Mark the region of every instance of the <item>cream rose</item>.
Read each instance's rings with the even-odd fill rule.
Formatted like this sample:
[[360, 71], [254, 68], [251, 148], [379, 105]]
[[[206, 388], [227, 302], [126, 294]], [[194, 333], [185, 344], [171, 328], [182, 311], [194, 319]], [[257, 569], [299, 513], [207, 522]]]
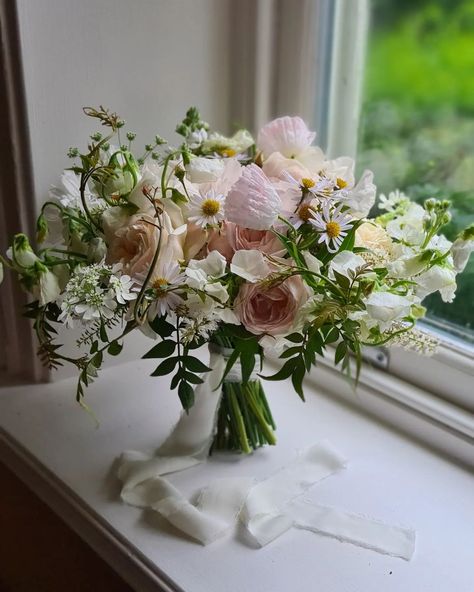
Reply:
[[234, 304], [236, 315], [247, 330], [254, 334], [282, 335], [288, 333], [292, 329], [298, 310], [308, 298], [308, 293], [300, 277], [294, 276], [273, 287], [263, 287], [257, 283], [246, 283], [242, 285]]
[[388, 254], [392, 253], [393, 242], [391, 238], [383, 228], [371, 222], [363, 222], [357, 229], [355, 235], [355, 246], [369, 249], [373, 251], [383, 251]]
[[[112, 219], [114, 223], [104, 224], [104, 230], [108, 247], [106, 262], [110, 264], [121, 263], [124, 274], [130, 275], [133, 279], [141, 279], [147, 273], [151, 265], [161, 236], [160, 248], [162, 252], [167, 246], [167, 253], [172, 253], [174, 260], [183, 259], [183, 250], [182, 246], [185, 238], [185, 233], [179, 228], [174, 230], [168, 215], [164, 212], [162, 216], [163, 226], [161, 232], [157, 225], [157, 220], [152, 216], [145, 214], [137, 214], [125, 219], [121, 217]], [[121, 226], [118, 221], [122, 222]]]

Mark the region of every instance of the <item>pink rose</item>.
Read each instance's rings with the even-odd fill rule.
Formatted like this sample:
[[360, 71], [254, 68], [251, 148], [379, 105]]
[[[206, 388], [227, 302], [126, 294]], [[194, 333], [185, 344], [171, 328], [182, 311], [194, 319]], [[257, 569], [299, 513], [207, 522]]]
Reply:
[[204, 259], [210, 251], [216, 250], [222, 254], [230, 262], [234, 253], [234, 249], [231, 243], [234, 225], [231, 223], [223, 222], [220, 228], [210, 229], [205, 229], [193, 223], [188, 223], [188, 229], [184, 249], [184, 257], [186, 261], [193, 259]]
[[292, 276], [281, 283], [271, 287], [264, 287], [258, 283], [247, 283], [243, 284], [234, 303], [235, 313], [247, 330], [255, 334], [267, 334], [275, 336], [288, 333], [292, 329], [298, 310], [307, 299], [308, 294], [303, 282], [299, 276]]
[[283, 256], [285, 250], [281, 242], [273, 232], [265, 230], [256, 230], [242, 227], [235, 225], [233, 233], [230, 238], [231, 243], [234, 251], [241, 250], [257, 250], [269, 255]]

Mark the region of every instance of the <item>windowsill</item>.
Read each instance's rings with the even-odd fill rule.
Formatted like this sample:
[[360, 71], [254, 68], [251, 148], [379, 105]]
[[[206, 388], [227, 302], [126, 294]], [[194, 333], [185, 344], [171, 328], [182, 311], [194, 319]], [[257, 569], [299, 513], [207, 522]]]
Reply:
[[[184, 590], [188, 592], [290, 590], [302, 592], [315, 587], [328, 592], [356, 591], [367, 592], [432, 589], [468, 592], [473, 588], [470, 567], [473, 527], [467, 517], [474, 514], [471, 473], [336, 399], [307, 387], [307, 403], [302, 404], [286, 383], [268, 383], [267, 390], [278, 427], [278, 445], [245, 458], [214, 458], [209, 462], [170, 477], [188, 495], [216, 477], [226, 475], [251, 475], [263, 478], [293, 458], [296, 451], [326, 437], [349, 458], [348, 469], [312, 488], [307, 497], [327, 505], [372, 516], [388, 522], [416, 528], [418, 536], [417, 550], [412, 561], [408, 563], [310, 533], [293, 530], [262, 550], [251, 549], [237, 538], [225, 539], [205, 548], [181, 537], [155, 515], [122, 504], [118, 499], [119, 485], [110, 467], [122, 449], [154, 449], [165, 436], [180, 412], [176, 392], [169, 393], [167, 379], [147, 378], [151, 364], [142, 360], [106, 370], [87, 394], [88, 401], [102, 423], [97, 430], [89, 414], [82, 412], [74, 401], [74, 381], [67, 380], [51, 384], [0, 389], [0, 459], [8, 465], [137, 590]], [[326, 380], [326, 370], [314, 370], [315, 383]]]

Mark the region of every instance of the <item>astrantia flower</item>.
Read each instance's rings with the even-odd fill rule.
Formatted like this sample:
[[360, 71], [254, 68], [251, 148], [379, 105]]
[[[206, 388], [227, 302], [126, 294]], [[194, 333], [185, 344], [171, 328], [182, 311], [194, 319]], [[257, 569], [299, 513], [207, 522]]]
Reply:
[[256, 164], [251, 164], [245, 167], [241, 176], [234, 185], [227, 196], [225, 204], [225, 212], [227, 220], [243, 227], [258, 230], [267, 230], [272, 226], [280, 212], [281, 206], [281, 200], [275, 189], [261, 169]]
[[308, 220], [321, 234], [318, 243], [325, 242], [329, 252], [336, 252], [341, 244], [348, 231], [352, 225], [352, 221], [350, 217], [340, 211], [340, 206], [332, 210], [327, 203], [323, 208], [322, 214], [315, 212], [313, 217]]
[[224, 196], [211, 189], [203, 195], [196, 193], [191, 196], [188, 208], [189, 215], [188, 220], [195, 223], [196, 225], [204, 228], [208, 226], [215, 226], [224, 220]]

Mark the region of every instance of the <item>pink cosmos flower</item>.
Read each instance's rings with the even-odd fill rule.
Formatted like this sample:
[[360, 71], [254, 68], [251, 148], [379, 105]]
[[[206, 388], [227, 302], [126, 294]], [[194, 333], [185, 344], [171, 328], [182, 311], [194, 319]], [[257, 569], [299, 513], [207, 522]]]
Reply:
[[244, 168], [241, 176], [228, 193], [225, 205], [225, 217], [229, 221], [244, 227], [256, 230], [266, 230], [270, 228], [277, 218], [281, 208], [281, 201], [275, 189], [261, 169], [256, 164], [250, 164]]
[[234, 303], [234, 310], [242, 324], [253, 334], [283, 335], [291, 331], [299, 309], [308, 298], [308, 293], [300, 276], [292, 276], [281, 283], [271, 287], [265, 287], [258, 283], [247, 283], [243, 284]]
[[303, 120], [299, 117], [293, 117], [285, 116], [276, 119], [263, 126], [258, 135], [257, 145], [266, 157], [275, 152], [279, 152], [284, 156], [288, 158], [294, 158], [310, 146], [316, 137], [316, 133], [310, 131]]

